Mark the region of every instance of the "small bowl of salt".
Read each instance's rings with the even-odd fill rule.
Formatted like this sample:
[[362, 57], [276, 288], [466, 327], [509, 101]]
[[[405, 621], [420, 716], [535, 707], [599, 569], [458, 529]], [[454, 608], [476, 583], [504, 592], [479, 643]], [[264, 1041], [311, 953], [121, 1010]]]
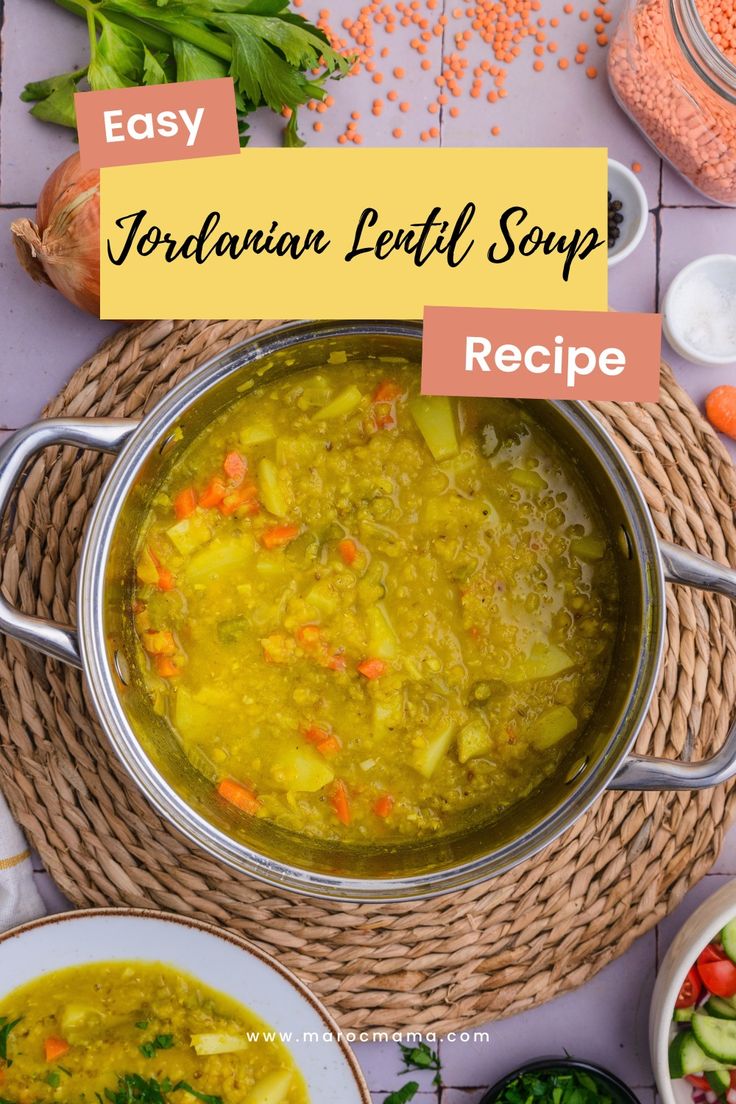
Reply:
[[701, 365], [728, 364], [736, 362], [736, 254], [714, 254], [704, 256], [685, 266], [672, 281], [662, 302], [662, 318], [664, 335], [672, 348], [689, 362]]

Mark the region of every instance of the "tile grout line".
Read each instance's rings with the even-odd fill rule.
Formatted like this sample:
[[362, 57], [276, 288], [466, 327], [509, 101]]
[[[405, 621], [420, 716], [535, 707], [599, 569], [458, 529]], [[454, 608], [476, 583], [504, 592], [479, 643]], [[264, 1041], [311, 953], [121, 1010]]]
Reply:
[[[444, 135], [445, 111], [445, 105], [440, 103], [439, 124], [439, 147], [443, 149]], [[447, 24], [445, 21], [442, 28], [442, 34], [440, 37], [440, 74], [444, 65], [445, 47]], [[443, 0], [442, 5], [442, 16], [446, 18], [448, 0]], [[442, 92], [442, 86], [439, 91]]]

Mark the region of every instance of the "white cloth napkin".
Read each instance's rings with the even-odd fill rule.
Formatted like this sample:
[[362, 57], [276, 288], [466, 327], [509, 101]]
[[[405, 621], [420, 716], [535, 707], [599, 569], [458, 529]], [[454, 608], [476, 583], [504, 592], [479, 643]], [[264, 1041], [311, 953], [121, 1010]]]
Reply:
[[34, 881], [29, 849], [21, 832], [13, 819], [2, 794], [0, 794], [0, 931], [4, 931], [42, 915], [46, 911]]

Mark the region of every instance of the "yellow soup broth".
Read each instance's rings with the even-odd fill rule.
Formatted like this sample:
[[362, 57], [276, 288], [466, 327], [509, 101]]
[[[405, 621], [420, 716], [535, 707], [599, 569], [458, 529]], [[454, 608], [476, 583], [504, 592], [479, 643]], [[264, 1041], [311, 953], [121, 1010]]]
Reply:
[[109, 962], [62, 970], [37, 979], [0, 1000], [5, 1043], [0, 1052], [0, 1099], [8, 1104], [75, 1104], [79, 1102], [120, 1104], [137, 1101], [152, 1104], [309, 1104], [307, 1088], [287, 1049], [261, 1020], [234, 1000], [207, 987], [193, 977], [163, 965], [138, 962]]
[[417, 365], [371, 360], [303, 372], [263, 385], [238, 401], [182, 450], [151, 506], [138, 551], [134, 608], [140, 670], [155, 709], [166, 717], [191, 762], [242, 817], [262, 817], [309, 837], [358, 845], [383, 845], [449, 833], [470, 817], [495, 817], [533, 791], [555, 770], [589, 720], [608, 674], [616, 626], [619, 587], [613, 553], [601, 518], [576, 469], [543, 428], [515, 402], [420, 397]]

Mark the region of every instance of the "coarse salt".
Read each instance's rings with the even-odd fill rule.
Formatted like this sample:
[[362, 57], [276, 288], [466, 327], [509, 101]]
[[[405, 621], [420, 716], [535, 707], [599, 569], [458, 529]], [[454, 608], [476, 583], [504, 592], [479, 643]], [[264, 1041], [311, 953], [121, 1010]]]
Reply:
[[705, 273], [697, 271], [674, 288], [668, 308], [671, 326], [675, 320], [677, 329], [687, 345], [709, 356], [726, 357], [733, 354], [736, 359], [736, 285], [725, 287], [719, 285]]

